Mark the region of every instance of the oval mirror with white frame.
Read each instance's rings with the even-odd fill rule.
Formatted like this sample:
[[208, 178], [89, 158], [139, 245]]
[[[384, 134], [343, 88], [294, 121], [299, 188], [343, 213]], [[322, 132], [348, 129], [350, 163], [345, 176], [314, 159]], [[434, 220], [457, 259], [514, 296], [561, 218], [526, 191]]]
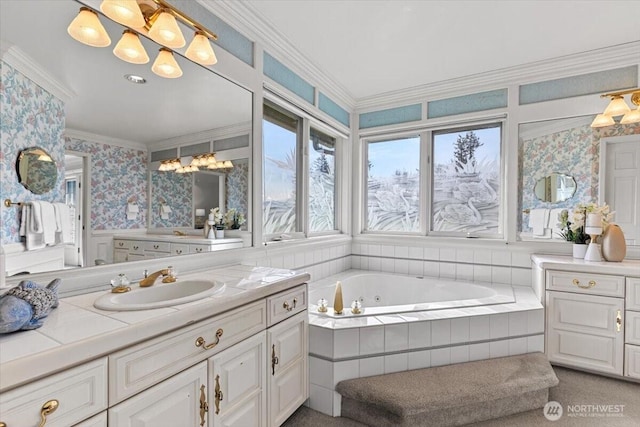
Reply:
[[537, 199], [543, 202], [556, 203], [570, 199], [575, 193], [577, 187], [575, 179], [572, 176], [560, 173], [552, 173], [539, 179], [536, 183], [534, 189], [534, 193]]

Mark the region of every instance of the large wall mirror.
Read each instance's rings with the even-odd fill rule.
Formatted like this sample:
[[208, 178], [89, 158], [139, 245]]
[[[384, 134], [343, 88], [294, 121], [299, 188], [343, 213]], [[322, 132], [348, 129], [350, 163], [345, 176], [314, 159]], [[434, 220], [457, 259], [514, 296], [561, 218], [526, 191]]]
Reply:
[[[595, 115], [590, 115], [519, 124], [519, 206], [521, 214], [519, 218], [519, 228], [522, 237], [530, 234], [529, 211], [537, 208], [554, 209], [566, 208], [570, 209], [579, 203], [594, 202], [610, 204], [612, 211], [616, 211], [613, 221], [622, 227], [628, 245], [640, 245], [639, 223], [637, 219], [640, 215], [640, 124], [616, 125], [599, 128], [589, 127]], [[550, 224], [556, 218], [549, 218]]]
[[[103, 48], [88, 47], [67, 35], [67, 28], [83, 4], [73, 0], [45, 1], [3, 1], [0, 34], [3, 46], [3, 81], [18, 82], [3, 89], [7, 91], [22, 90], [28, 85], [29, 94], [12, 93], [28, 115], [32, 111], [36, 121], [34, 134], [45, 134], [41, 128], [53, 122], [60, 128], [59, 136], [21, 146], [3, 141], [3, 153], [15, 155], [28, 146], [39, 146], [63, 159], [65, 152], [85, 158], [84, 168], [90, 170], [89, 182], [82, 184], [90, 191], [84, 201], [89, 208], [85, 224], [89, 237], [145, 231], [178, 228], [195, 229], [195, 209], [216, 207], [233, 208], [249, 217], [251, 171], [252, 93], [212, 71], [216, 66], [207, 68], [194, 63], [176, 53], [175, 57], [184, 74], [180, 78], [168, 79], [157, 76], [150, 69], [161, 47], [145, 37], [139, 37], [151, 60], [147, 64], [135, 65], [120, 60], [112, 52], [125, 28], [100, 14], [100, 19], [111, 39], [111, 46]], [[215, 180], [215, 190], [206, 195], [212, 200], [193, 199], [203, 196], [193, 183], [202, 179], [186, 173], [181, 179], [190, 183], [188, 192], [176, 186], [157, 187], [159, 173], [167, 181], [175, 181], [175, 172], [158, 172], [159, 161], [151, 154], [183, 147], [209, 146], [220, 160], [232, 160], [234, 168], [209, 173], [205, 178]], [[67, 184], [63, 176], [58, 178], [57, 190], [44, 200], [64, 203]], [[29, 75], [6, 58], [11, 55], [22, 59], [35, 73]], [[16, 202], [34, 200], [22, 192], [9, 189], [7, 193]], [[140, 210], [135, 219], [128, 219], [126, 210], [128, 203], [135, 203]], [[92, 249], [84, 247], [87, 257], [80, 263], [88, 267], [94, 265]], [[19, 243], [20, 237], [4, 233], [3, 244]], [[32, 75], [37, 73], [52, 93], [39, 87]], [[128, 74], [145, 78], [145, 84], [131, 82]], [[181, 160], [188, 163], [193, 153], [185, 149]], [[161, 205], [170, 206], [171, 213], [162, 218]], [[87, 0], [90, 6], [98, 8], [100, 1]], [[82, 162], [72, 168], [75, 174], [83, 167]], [[186, 26], [181, 29], [185, 35], [191, 32]], [[13, 219], [19, 224], [19, 214]], [[54, 111], [53, 105], [63, 106]]]

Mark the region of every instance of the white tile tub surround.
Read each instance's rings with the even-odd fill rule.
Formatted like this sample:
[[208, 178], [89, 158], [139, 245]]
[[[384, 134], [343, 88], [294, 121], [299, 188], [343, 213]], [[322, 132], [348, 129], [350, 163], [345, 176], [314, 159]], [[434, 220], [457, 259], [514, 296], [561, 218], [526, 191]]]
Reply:
[[[311, 408], [332, 416], [340, 416], [340, 395], [334, 391], [335, 385], [341, 380], [401, 371], [540, 351], [544, 351], [544, 318], [543, 307], [531, 288], [514, 286], [515, 302], [495, 305], [371, 316], [344, 318], [323, 317], [310, 313], [310, 375], [311, 393], [309, 404]], [[352, 271], [309, 284], [311, 290], [318, 286], [323, 287], [329, 281], [335, 282], [339, 277], [356, 272]]]

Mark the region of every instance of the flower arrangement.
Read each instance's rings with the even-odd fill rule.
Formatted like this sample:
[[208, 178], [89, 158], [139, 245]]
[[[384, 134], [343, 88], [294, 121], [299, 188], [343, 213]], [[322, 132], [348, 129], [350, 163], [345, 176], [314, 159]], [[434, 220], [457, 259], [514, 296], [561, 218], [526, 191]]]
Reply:
[[563, 210], [558, 217], [559, 225], [562, 232], [558, 234], [567, 241], [577, 244], [585, 244], [591, 239], [585, 232], [585, 222], [588, 214], [595, 213], [601, 214], [602, 220], [602, 230], [605, 231], [615, 212], [611, 212], [608, 204], [600, 205], [593, 203], [580, 203], [574, 208], [571, 217], [567, 210]]
[[210, 209], [209, 220], [213, 220], [213, 227], [217, 229], [222, 229], [224, 228], [223, 219], [223, 215], [221, 212], [219, 207], [214, 208]]
[[242, 213], [238, 212], [234, 209], [229, 209], [224, 216], [224, 224], [227, 229], [239, 229], [242, 225], [246, 223], [246, 218]]

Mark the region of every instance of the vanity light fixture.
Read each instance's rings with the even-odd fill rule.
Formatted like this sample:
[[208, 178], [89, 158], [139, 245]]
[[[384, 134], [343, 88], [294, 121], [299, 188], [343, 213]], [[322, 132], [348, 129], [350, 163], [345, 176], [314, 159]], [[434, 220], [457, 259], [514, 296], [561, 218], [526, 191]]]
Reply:
[[[217, 64], [217, 58], [211, 44], [211, 40], [218, 40], [217, 35], [164, 0], [103, 0], [99, 9], [108, 17], [118, 23], [127, 27], [113, 52], [119, 59], [136, 64], [148, 63], [149, 58], [139, 40], [138, 33], [145, 34], [156, 42], [164, 46], [153, 66], [153, 71], [160, 76], [170, 78], [179, 78], [183, 74], [173, 56], [172, 50], [184, 47], [187, 43], [177, 22], [179, 21], [194, 30], [194, 38], [186, 50], [185, 56], [196, 63], [207, 66]], [[69, 26], [67, 31], [75, 39], [85, 44], [96, 47], [110, 46], [111, 42], [108, 34], [100, 22], [98, 13], [90, 8], [82, 6], [78, 15]]]
[[206, 153], [208, 154], [203, 154], [194, 156], [190, 164], [197, 167], [207, 167], [211, 164], [213, 164], [217, 162], [216, 158], [214, 153]]
[[158, 170], [161, 171], [174, 171], [182, 167], [180, 160], [180, 159], [175, 158], [177, 159], [162, 160]]
[[152, 71], [157, 75], [161, 77], [168, 78], [176, 78], [181, 77], [183, 73], [173, 55], [173, 52], [169, 49], [164, 47], [159, 49], [159, 53], [152, 67]]
[[[604, 94], [600, 97], [612, 99], [602, 114], [598, 114], [591, 124], [593, 128], [608, 126], [616, 124], [614, 117], [622, 116], [620, 123], [625, 124], [640, 123], [640, 88], [626, 90]], [[631, 94], [630, 100], [633, 105], [638, 107], [635, 109], [630, 109], [623, 96], [628, 94]]]
[[225, 160], [227, 161], [218, 161], [214, 163], [207, 166], [207, 168], [212, 170], [219, 169], [229, 169], [233, 168], [233, 163], [229, 160]]
[[123, 61], [135, 64], [145, 64], [149, 62], [149, 57], [140, 41], [137, 33], [127, 28], [123, 33], [122, 37], [113, 50], [114, 55]]
[[111, 39], [100, 21], [96, 12], [87, 7], [81, 7], [78, 14], [68, 26], [67, 31], [70, 36], [76, 40], [84, 44], [95, 47], [105, 47], [111, 45]]

